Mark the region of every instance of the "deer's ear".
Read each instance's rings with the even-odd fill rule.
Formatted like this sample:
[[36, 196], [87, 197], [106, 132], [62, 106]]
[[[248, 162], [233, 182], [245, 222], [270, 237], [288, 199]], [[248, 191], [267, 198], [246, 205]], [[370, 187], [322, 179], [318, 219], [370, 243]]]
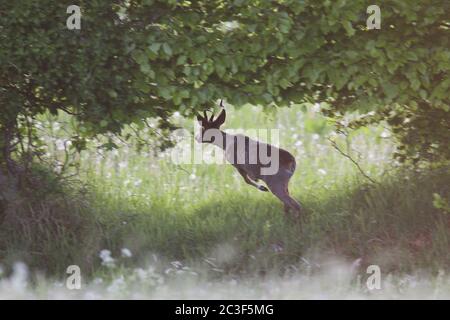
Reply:
[[220, 114], [214, 122], [215, 125], [218, 126], [222, 125], [225, 121], [226, 117], [226, 113], [225, 109], [222, 109], [221, 113]]

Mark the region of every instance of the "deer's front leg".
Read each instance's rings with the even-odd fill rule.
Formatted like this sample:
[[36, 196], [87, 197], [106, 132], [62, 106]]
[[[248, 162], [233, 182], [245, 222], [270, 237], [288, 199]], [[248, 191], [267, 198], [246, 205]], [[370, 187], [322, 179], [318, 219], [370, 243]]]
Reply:
[[246, 183], [253, 186], [262, 191], [267, 191], [269, 190], [265, 187], [256, 183], [249, 178], [246, 172], [242, 169], [238, 167], [236, 167], [236, 168], [241, 175], [244, 179]]

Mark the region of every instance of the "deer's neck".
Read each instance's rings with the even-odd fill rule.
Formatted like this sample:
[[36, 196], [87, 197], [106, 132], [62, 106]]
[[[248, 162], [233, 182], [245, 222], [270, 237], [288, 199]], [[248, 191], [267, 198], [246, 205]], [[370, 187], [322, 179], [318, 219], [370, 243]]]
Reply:
[[226, 150], [227, 142], [233, 141], [232, 140], [232, 135], [226, 133], [221, 130], [220, 129], [221, 139], [216, 139], [211, 143], [223, 149], [224, 150]]

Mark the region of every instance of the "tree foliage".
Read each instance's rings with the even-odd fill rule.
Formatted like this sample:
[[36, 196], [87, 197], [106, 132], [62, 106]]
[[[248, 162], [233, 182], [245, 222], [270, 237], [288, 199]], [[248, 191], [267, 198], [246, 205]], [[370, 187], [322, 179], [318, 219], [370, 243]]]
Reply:
[[[13, 149], [14, 141], [26, 133], [19, 128], [26, 127], [32, 133], [34, 129], [24, 125], [37, 114], [61, 110], [73, 114], [80, 121], [80, 135], [73, 139], [81, 147], [83, 138], [106, 132], [119, 133], [126, 123], [138, 123], [146, 117], [158, 117], [163, 130], [173, 129], [167, 119], [175, 110], [188, 117], [209, 106], [213, 101], [222, 98], [235, 105], [249, 103], [270, 106], [283, 106], [304, 101], [327, 102], [326, 114], [336, 118], [348, 112], [357, 110], [366, 115], [350, 124], [355, 127], [385, 120], [389, 123], [400, 143], [398, 155], [401, 159], [449, 159], [448, 139], [450, 128], [449, 78], [450, 60], [450, 23], [448, 15], [450, 5], [449, 1], [389, 0], [381, 4], [381, 30], [368, 30], [366, 26], [368, 2], [361, 0], [345, 1], [288, 0], [268, 1], [253, 0], [163, 1], [144, 0], [112, 1], [40, 1], [4, 1], [0, 6], [0, 126], [3, 161], [8, 150]], [[82, 9], [81, 30], [66, 29], [67, 7], [71, 4], [78, 4]]]

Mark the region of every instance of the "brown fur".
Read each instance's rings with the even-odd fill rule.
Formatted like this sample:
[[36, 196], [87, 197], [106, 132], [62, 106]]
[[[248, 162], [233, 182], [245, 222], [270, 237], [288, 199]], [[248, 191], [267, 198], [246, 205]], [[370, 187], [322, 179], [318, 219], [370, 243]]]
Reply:
[[[215, 121], [212, 115], [209, 120], [204, 111], [204, 116], [197, 115], [197, 118], [202, 127], [201, 137], [199, 137], [199, 141], [203, 143], [212, 143], [224, 149], [225, 153], [225, 157], [238, 171], [243, 177], [245, 182], [257, 188], [262, 191], [270, 191], [279, 199], [283, 202], [286, 214], [292, 209], [297, 216], [300, 213], [301, 207], [299, 203], [289, 195], [288, 185], [289, 181], [296, 169], [296, 161], [292, 154], [285, 150], [265, 143], [254, 140], [246, 136], [228, 134], [220, 130], [220, 126], [225, 122], [226, 114], [225, 109], [223, 109]], [[259, 148], [265, 148], [267, 156], [272, 160], [269, 156], [278, 152], [279, 156], [279, 167], [276, 173], [269, 175], [265, 175], [262, 171], [263, 168], [270, 167], [270, 163], [266, 164], [262, 163], [258, 152]], [[219, 130], [222, 139], [217, 139], [223, 141], [209, 140], [204, 139], [205, 133], [211, 129]], [[244, 153], [240, 153], [237, 146], [239, 141], [245, 141], [245, 146]], [[253, 159], [253, 152], [256, 152], [256, 162], [252, 163], [249, 159]], [[264, 181], [268, 188], [256, 183], [260, 180]]]

